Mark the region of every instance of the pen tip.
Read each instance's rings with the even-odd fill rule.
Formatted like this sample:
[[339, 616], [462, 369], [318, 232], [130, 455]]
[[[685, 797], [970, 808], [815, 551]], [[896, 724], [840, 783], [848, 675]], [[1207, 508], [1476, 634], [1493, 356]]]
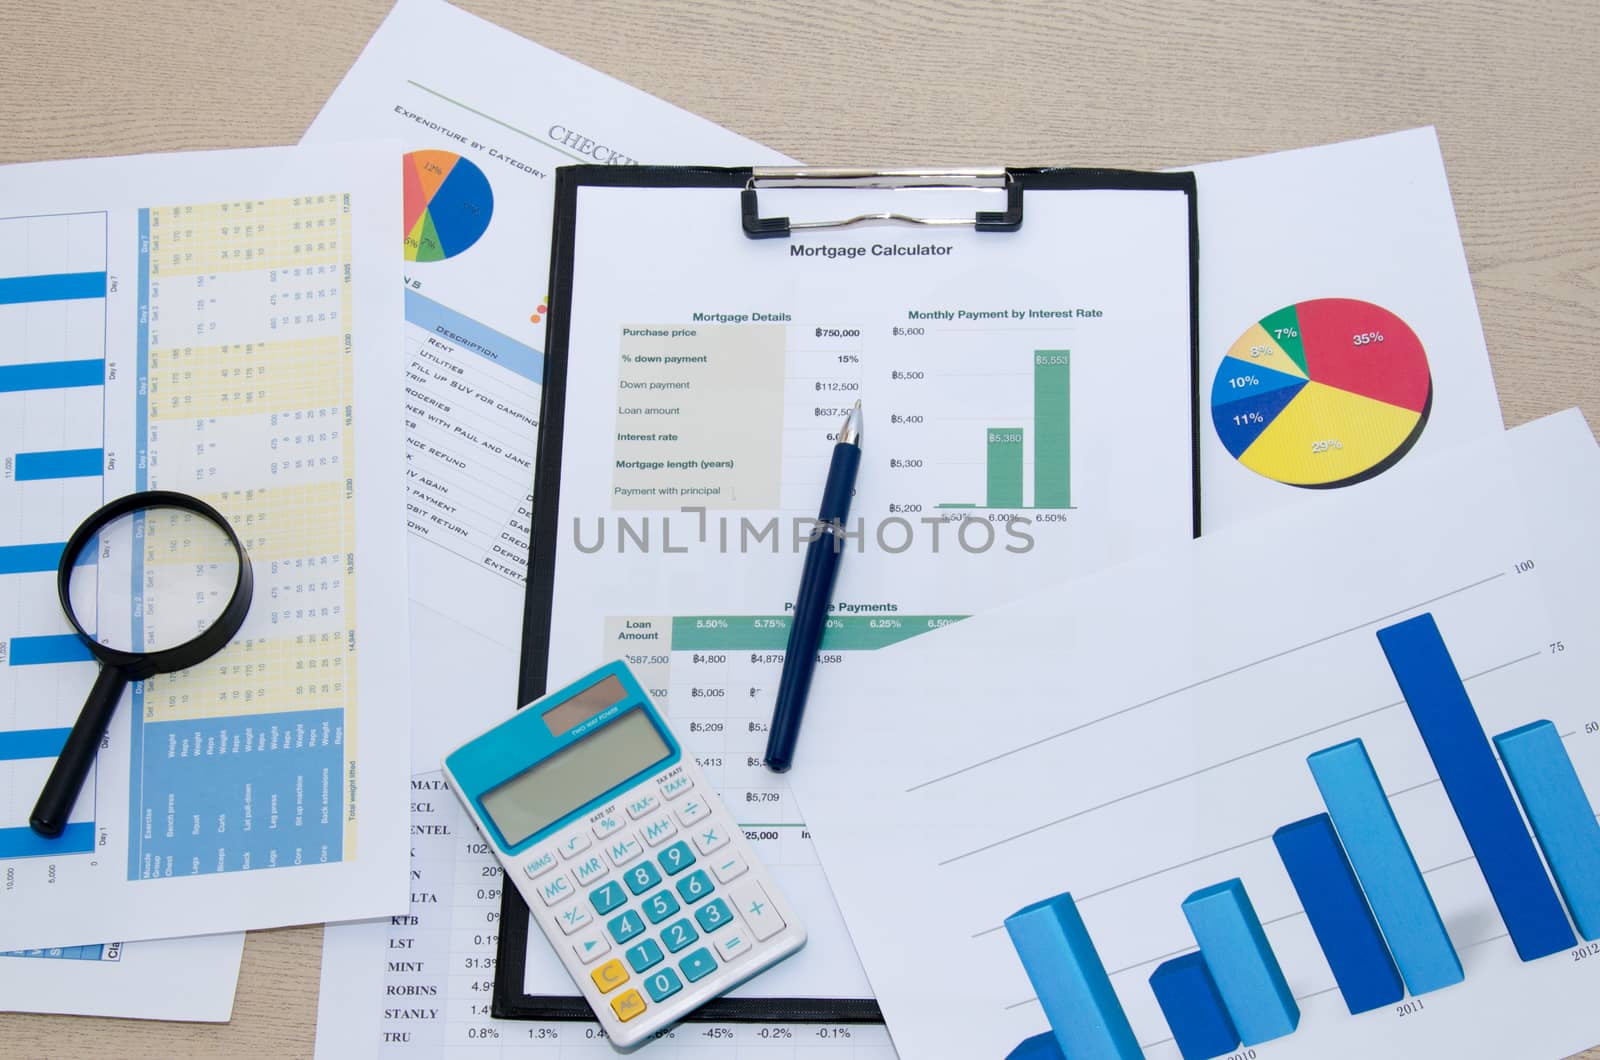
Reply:
[[838, 433], [836, 441], [840, 444], [853, 444], [859, 446], [862, 432], [862, 421], [861, 402], [858, 398], [847, 414], [844, 424]]

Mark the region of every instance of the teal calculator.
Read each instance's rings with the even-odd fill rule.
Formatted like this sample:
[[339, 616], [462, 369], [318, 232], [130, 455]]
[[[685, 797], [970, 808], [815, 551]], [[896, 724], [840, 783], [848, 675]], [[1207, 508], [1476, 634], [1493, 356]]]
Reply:
[[628, 1048], [802, 947], [806, 932], [718, 796], [625, 664], [617, 660], [542, 698], [444, 757], [444, 773], [613, 1043]]

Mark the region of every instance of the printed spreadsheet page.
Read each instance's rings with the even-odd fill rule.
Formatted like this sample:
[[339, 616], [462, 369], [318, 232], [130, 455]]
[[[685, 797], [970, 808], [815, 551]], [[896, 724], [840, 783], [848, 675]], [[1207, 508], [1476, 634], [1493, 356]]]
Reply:
[[[405, 564], [395, 354], [399, 338], [398, 267], [380, 248], [400, 195], [380, 144], [37, 163], [0, 170], [8, 260], [0, 332], [8, 335], [0, 440], [5, 453], [6, 570], [0, 574], [0, 747], [6, 806], [0, 841], [6, 885], [0, 893], [0, 949], [91, 945], [378, 915], [405, 909], [407, 745], [405, 613], [393, 574]], [[49, 551], [108, 498], [163, 487], [207, 498], [238, 528], [255, 570], [255, 594], [243, 630], [206, 664], [130, 686], [63, 836], [42, 841], [27, 828], [28, 811], [98, 669], [60, 614]], [[137, 605], [131, 584], [114, 584], [103, 548], [98, 599], [109, 616]], [[161, 574], [147, 562], [141, 586]]]

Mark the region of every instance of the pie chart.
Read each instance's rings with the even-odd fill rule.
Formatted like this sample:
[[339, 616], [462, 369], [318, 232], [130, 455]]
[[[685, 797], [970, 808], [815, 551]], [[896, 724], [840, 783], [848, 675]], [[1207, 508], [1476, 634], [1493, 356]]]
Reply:
[[461, 253], [475, 244], [487, 229], [493, 212], [493, 192], [483, 171], [469, 160], [451, 152], [440, 150], [418, 150], [403, 156], [405, 260], [415, 262], [442, 261]]
[[1369, 479], [1397, 463], [1422, 435], [1432, 403], [1431, 375], [1422, 343], [1402, 319], [1379, 305], [1353, 299], [1325, 298], [1299, 302], [1271, 313], [1252, 325], [1229, 349], [1215, 377], [1211, 398], [1213, 422], [1221, 443], [1240, 464], [1269, 479], [1304, 488], [1336, 488]]

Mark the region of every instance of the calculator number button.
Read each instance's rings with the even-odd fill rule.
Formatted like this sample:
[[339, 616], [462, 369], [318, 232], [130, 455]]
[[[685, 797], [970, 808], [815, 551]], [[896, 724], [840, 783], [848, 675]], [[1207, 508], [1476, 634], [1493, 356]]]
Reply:
[[663, 1001], [681, 990], [683, 985], [677, 974], [670, 968], [666, 968], [648, 977], [645, 981], [645, 985], [652, 999], [658, 1003]]
[[620, 815], [607, 813], [594, 824], [592, 831], [595, 839], [603, 841], [622, 827], [624, 822]]
[[732, 893], [734, 907], [744, 918], [758, 941], [765, 941], [782, 931], [787, 926], [760, 884], [752, 880], [735, 886]]
[[698, 934], [688, 919], [681, 919], [670, 924], [663, 928], [661, 936], [662, 941], [668, 951], [674, 953], [678, 952], [697, 940]]
[[591, 963], [607, 953], [611, 950], [611, 944], [602, 933], [597, 932], [572, 942], [572, 948], [574, 953], [582, 963], [587, 964]]
[[712, 870], [718, 882], [726, 883], [744, 874], [748, 869], [746, 862], [736, 853], [730, 852], [716, 859], [713, 864]]
[[524, 864], [523, 869], [526, 876], [531, 879], [536, 879], [555, 867], [557, 863], [557, 857], [553, 851], [546, 850], [535, 856]]
[[641, 973], [661, 962], [664, 958], [661, 946], [653, 939], [646, 940], [627, 950], [624, 954], [629, 964], [635, 972]]
[[597, 881], [607, 875], [610, 869], [598, 855], [591, 855], [583, 861], [576, 864], [573, 870], [574, 875], [580, 885], [587, 886]]
[[625, 904], [627, 900], [627, 896], [619, 883], [613, 881], [597, 889], [590, 895], [590, 900], [596, 912], [601, 915], [605, 915]]
[[557, 847], [563, 859], [572, 859], [589, 847], [591, 843], [588, 835], [583, 832], [577, 832], [561, 842]]
[[612, 864], [620, 868], [637, 858], [643, 852], [643, 846], [638, 838], [630, 836], [613, 841], [606, 848], [607, 857], [611, 860]]
[[552, 906], [564, 900], [576, 892], [570, 879], [564, 874], [550, 879], [538, 885], [537, 889], [541, 899], [546, 906]]
[[674, 899], [670, 891], [664, 889], [652, 895], [642, 903], [644, 914], [652, 924], [657, 924], [678, 911], [680, 907], [679, 903]]
[[676, 834], [678, 830], [668, 815], [662, 815], [645, 823], [642, 827], [642, 834], [646, 844], [651, 847], [656, 847]]
[[660, 800], [654, 795], [646, 794], [630, 800], [627, 805], [627, 812], [632, 819], [637, 820], [654, 812], [660, 807]]
[[732, 922], [734, 918], [726, 902], [718, 898], [699, 909], [695, 914], [695, 918], [705, 933], [710, 934]]
[[620, 1021], [624, 1023], [641, 1014], [645, 1011], [647, 1006], [642, 997], [636, 989], [630, 989], [611, 1001], [611, 1006]]
[[713, 823], [697, 827], [692, 837], [695, 848], [703, 855], [708, 854], [721, 848], [730, 841], [729, 831], [720, 825]]
[[683, 972], [685, 978], [692, 982], [699, 980], [715, 971], [717, 964], [715, 959], [709, 950], [703, 947], [693, 951], [679, 962], [679, 967]]
[[679, 881], [675, 886], [686, 904], [692, 905], [710, 895], [714, 888], [713, 883], [703, 870], [696, 870], [695, 872]]
[[628, 973], [620, 961], [616, 959], [612, 959], [592, 971], [591, 976], [593, 982], [602, 994], [608, 993], [627, 982], [629, 978]]
[[688, 774], [681, 774], [660, 783], [660, 790], [663, 798], [669, 801], [676, 799], [691, 789], [692, 782]]
[[682, 803], [675, 811], [675, 815], [680, 825], [685, 828], [707, 816], [710, 812], [708, 803], [703, 798], [695, 797]]
[[618, 944], [623, 944], [643, 931], [644, 925], [637, 912], [630, 910], [608, 922], [607, 929], [613, 938]]
[[554, 918], [557, 925], [564, 935], [570, 935], [592, 922], [593, 918], [588, 911], [580, 904], [574, 904], [559, 911]]
[[659, 854], [657, 860], [668, 875], [674, 875], [694, 864], [697, 859], [687, 843], [680, 841], [670, 846]]
[[645, 861], [625, 871], [624, 878], [630, 891], [635, 895], [639, 895], [660, 883], [662, 878], [660, 873], [651, 862]]

